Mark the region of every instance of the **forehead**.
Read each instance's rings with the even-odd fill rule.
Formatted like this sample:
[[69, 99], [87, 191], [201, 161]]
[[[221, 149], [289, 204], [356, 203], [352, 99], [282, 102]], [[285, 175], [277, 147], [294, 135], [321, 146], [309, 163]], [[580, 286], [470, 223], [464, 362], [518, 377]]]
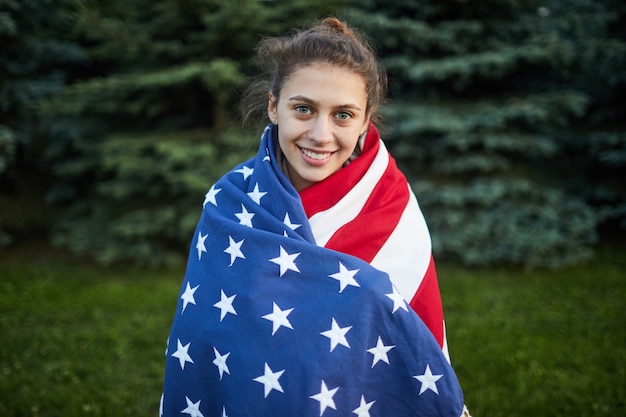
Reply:
[[362, 76], [353, 71], [343, 67], [327, 64], [313, 64], [296, 70], [286, 80], [280, 95], [282, 100], [288, 101], [291, 97], [300, 96], [322, 104], [337, 105], [352, 104], [364, 107], [367, 99], [366, 83]]

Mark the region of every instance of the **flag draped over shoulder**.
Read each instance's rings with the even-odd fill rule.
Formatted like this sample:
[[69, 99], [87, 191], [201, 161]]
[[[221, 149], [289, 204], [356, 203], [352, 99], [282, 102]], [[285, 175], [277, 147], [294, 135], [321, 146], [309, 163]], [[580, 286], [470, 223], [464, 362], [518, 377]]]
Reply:
[[[345, 195], [332, 204], [312, 205], [315, 190], [299, 195], [277, 165], [275, 127], [267, 127], [257, 157], [238, 166], [218, 181], [205, 196], [202, 214], [196, 230], [167, 347], [164, 391], [161, 403], [161, 415], [202, 417], [285, 416], [460, 416], [463, 410], [463, 396], [457, 379], [437, 340], [401, 294], [402, 288], [393, 285], [389, 274], [374, 266], [378, 257], [383, 257], [384, 244], [371, 252], [372, 259], [350, 251], [350, 221], [342, 221], [339, 230], [321, 233], [315, 222], [326, 224], [334, 218], [332, 209]], [[362, 157], [367, 161], [370, 146], [367, 139], [364, 154], [338, 173], [360, 167]], [[360, 183], [371, 171], [366, 167], [355, 183]], [[404, 214], [400, 214], [394, 230], [403, 225]], [[404, 206], [414, 198], [409, 190]], [[379, 144], [370, 147], [379, 155]], [[371, 238], [382, 238], [379, 230]], [[395, 191], [387, 196], [396, 200]], [[379, 200], [372, 207], [385, 205]]]
[[435, 267], [432, 255], [430, 235], [416, 198], [379, 136], [377, 129], [371, 125], [363, 145], [362, 154], [349, 165], [332, 176], [301, 191], [302, 201], [318, 245], [359, 257], [378, 269], [388, 273], [393, 283], [429, 328], [446, 354], [447, 350], [443, 310]]

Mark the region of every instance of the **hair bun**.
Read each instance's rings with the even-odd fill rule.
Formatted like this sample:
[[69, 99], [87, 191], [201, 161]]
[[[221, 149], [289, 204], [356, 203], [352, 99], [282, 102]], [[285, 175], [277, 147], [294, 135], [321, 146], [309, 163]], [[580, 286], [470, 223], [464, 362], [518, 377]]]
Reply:
[[321, 22], [321, 26], [328, 28], [328, 29], [337, 33], [351, 38], [355, 38], [355, 34], [345, 23], [334, 17], [327, 17]]

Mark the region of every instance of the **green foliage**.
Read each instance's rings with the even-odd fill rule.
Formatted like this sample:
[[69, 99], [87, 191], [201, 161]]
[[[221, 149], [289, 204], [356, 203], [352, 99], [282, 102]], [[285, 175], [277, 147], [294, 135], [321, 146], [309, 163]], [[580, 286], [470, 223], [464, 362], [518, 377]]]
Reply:
[[64, 218], [59, 222], [54, 239], [55, 243], [94, 257], [105, 264], [124, 259], [156, 264], [176, 262], [188, 248], [190, 237], [202, 208], [202, 199], [213, 180], [251, 154], [246, 144], [249, 138], [241, 136], [235, 137], [229, 132], [214, 136], [212, 140], [205, 129], [132, 135], [124, 134], [106, 137], [94, 144], [88, 142], [82, 151], [94, 157], [69, 161], [59, 166], [55, 172], [59, 178], [73, 178], [86, 172], [95, 172], [94, 176], [81, 198], [69, 207]]
[[590, 257], [589, 240], [589, 231], [596, 227], [596, 217], [585, 204], [570, 198], [561, 191], [554, 189], [539, 189], [532, 182], [523, 180], [514, 181], [506, 178], [492, 178], [469, 181], [465, 184], [442, 187], [426, 181], [414, 183], [416, 192], [421, 197], [421, 203], [433, 213], [445, 211], [445, 216], [431, 216], [429, 224], [432, 230], [448, 231], [454, 238], [451, 242], [444, 239], [450, 235], [433, 234], [433, 247], [435, 252], [461, 254], [464, 262], [471, 265], [500, 264], [510, 263], [531, 266], [559, 267], [565, 264], [573, 264]]
[[64, 209], [53, 231], [53, 242], [106, 263], [124, 260], [158, 264], [175, 262], [187, 252], [190, 238], [199, 215], [204, 194], [222, 174], [254, 153], [260, 132], [243, 132], [235, 126], [238, 93], [254, 70], [249, 63], [255, 46], [261, 37], [285, 32], [293, 24], [299, 24], [320, 16], [340, 2], [327, 2], [325, 7], [311, 8], [309, 2], [295, 1], [288, 4], [250, 0], [227, 2], [212, 0], [185, 2], [170, 0], [127, 2], [127, 0], [72, 2], [72, 7], [59, 8], [55, 13], [70, 17], [73, 23], [66, 37], [89, 55], [89, 63], [61, 93], [40, 102], [38, 109], [49, 133], [48, 156], [55, 180], [48, 193], [48, 200]]
[[371, 0], [345, 11], [346, 17], [373, 37], [389, 74], [391, 99], [384, 109], [387, 144], [414, 185], [432, 231], [436, 255], [440, 258], [454, 258], [473, 265], [503, 263], [554, 267], [579, 262], [591, 256], [598, 225], [610, 221], [624, 221], [625, 193], [623, 179], [626, 155], [626, 106], [617, 97], [626, 93], [626, 43], [623, 29], [617, 23], [626, 16], [625, 7], [609, 0], [567, 2], [558, 0], [548, 2], [495, 0], [472, 5], [464, 1], [383, 2]]
[[[172, 262], [186, 252], [203, 194], [222, 173], [254, 152], [259, 132], [242, 132], [234, 126], [238, 91], [256, 71], [250, 60], [258, 40], [335, 12], [349, 0], [240, 1], [116, 0], [0, 0], [0, 244], [9, 244], [14, 236], [48, 235], [51, 229], [54, 242], [107, 263], [117, 261]], [[432, 231], [438, 258], [456, 258], [471, 264], [516, 263], [557, 266], [588, 257], [598, 229], [622, 232], [626, 226], [626, 191], [623, 178], [626, 167], [626, 109], [622, 98], [626, 93], [626, 5], [617, 0], [574, 1], [490, 0], [475, 4], [463, 0], [418, 2], [365, 0], [342, 13], [351, 23], [373, 36], [390, 77], [391, 102], [384, 108], [388, 145], [417, 189]]]
[[[0, 5], [0, 210], [0, 246], [10, 243], [14, 233], [25, 230], [25, 222], [35, 223], [34, 218], [38, 216], [35, 208], [29, 205], [32, 201], [31, 190], [38, 188], [38, 180], [33, 184], [25, 184], [24, 178], [45, 170], [37, 113], [33, 111], [33, 104], [38, 100], [57, 93], [63, 88], [68, 75], [64, 68], [69, 65], [76, 65], [84, 62], [87, 56], [75, 45], [57, 37], [66, 28], [64, 18], [54, 13], [57, 7], [67, 6], [67, 1], [27, 0], [21, 1], [1, 0]], [[18, 215], [5, 207], [14, 207], [17, 201], [24, 207]], [[43, 203], [40, 197], [36, 204]]]
[[0, 174], [6, 172], [10, 162], [13, 160], [15, 153], [17, 141], [17, 138], [14, 130], [7, 126], [0, 125]]

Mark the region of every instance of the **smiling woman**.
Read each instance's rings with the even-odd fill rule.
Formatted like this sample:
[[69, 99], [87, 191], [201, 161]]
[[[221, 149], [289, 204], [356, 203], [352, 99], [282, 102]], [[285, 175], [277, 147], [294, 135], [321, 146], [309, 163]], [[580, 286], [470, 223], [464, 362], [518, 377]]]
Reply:
[[295, 188], [299, 191], [330, 176], [341, 168], [357, 148], [359, 138], [363, 136], [369, 124], [369, 116], [366, 112], [367, 104], [367, 95], [363, 78], [349, 69], [321, 63], [301, 68], [291, 75], [284, 85], [280, 100], [271, 91], [269, 95], [268, 113], [271, 120], [280, 127], [278, 131], [278, 143], [284, 157], [284, 170]]
[[386, 77], [367, 42], [339, 20], [330, 17], [319, 24], [283, 37], [262, 40], [258, 57], [269, 65], [266, 79], [252, 84], [243, 100], [244, 120], [255, 114], [271, 120], [264, 130], [257, 156], [235, 167], [211, 187], [204, 198], [202, 215], [196, 230], [168, 344], [162, 415], [223, 416], [322, 416], [334, 410], [342, 415], [442, 416], [459, 417], [465, 413], [462, 391], [448, 357], [441, 299], [432, 255], [429, 232], [413, 191], [385, 148], [375, 125], [377, 109], [384, 97]]

